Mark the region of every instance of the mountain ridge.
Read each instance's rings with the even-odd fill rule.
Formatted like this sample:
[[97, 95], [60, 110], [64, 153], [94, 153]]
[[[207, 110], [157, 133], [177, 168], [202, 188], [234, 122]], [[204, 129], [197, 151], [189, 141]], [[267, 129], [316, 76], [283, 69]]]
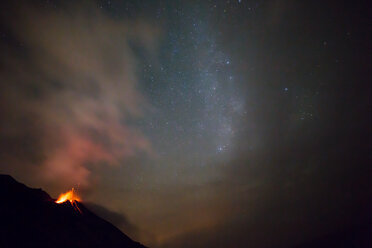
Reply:
[[147, 248], [141, 244], [132, 240], [112, 224], [93, 213], [80, 202], [76, 203], [80, 210], [79, 212], [75, 208], [69, 201], [59, 204], [47, 193], [41, 189], [33, 189], [17, 181], [9, 175], [0, 174], [0, 194], [3, 199], [0, 203], [0, 247], [75, 247], [79, 248], [94, 247]]

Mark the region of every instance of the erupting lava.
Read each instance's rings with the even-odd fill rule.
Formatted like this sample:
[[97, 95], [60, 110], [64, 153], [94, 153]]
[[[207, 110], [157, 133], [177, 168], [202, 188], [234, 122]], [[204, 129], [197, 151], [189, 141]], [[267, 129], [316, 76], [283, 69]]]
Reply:
[[65, 193], [61, 194], [60, 195], [56, 201], [57, 204], [63, 203], [67, 201], [70, 201], [71, 205], [78, 211], [81, 213], [81, 211], [79, 207], [78, 206], [77, 202], [81, 201], [80, 197], [77, 195], [74, 188], [71, 189], [71, 190]]

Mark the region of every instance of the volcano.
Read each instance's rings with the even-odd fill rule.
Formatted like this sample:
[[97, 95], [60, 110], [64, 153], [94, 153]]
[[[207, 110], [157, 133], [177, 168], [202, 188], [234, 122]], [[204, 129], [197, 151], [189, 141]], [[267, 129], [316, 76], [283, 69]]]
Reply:
[[[97, 247], [146, 248], [139, 243], [132, 240], [113, 225], [99, 217], [89, 210], [80, 201], [66, 201], [58, 204], [44, 190], [30, 188], [18, 182], [10, 176], [6, 175], [0, 175], [0, 195], [2, 199], [0, 203], [0, 247], [74, 247], [78, 248]], [[81, 210], [77, 211], [76, 206]]]

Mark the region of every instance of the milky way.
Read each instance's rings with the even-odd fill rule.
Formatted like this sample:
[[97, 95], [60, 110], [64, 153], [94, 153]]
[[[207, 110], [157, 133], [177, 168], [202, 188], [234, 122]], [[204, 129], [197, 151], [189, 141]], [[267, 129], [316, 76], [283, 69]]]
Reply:
[[[158, 117], [148, 123], [147, 127], [161, 133], [158, 147], [165, 146], [164, 151], [160, 151], [161, 155], [170, 152], [176, 154], [186, 152], [191, 157], [195, 156], [196, 164], [205, 165], [209, 158], [217, 154], [228, 155], [233, 149], [233, 141], [236, 128], [234, 124], [245, 114], [244, 107], [245, 101], [244, 96], [239, 91], [239, 86], [235, 81], [235, 76], [234, 64], [213, 28], [214, 23], [213, 14], [216, 10], [214, 6], [209, 4], [178, 6], [164, 14], [165, 8], [159, 8], [157, 18], [167, 14], [176, 22], [169, 24], [164, 47], [161, 51], [163, 59], [157, 67], [153, 68], [151, 63], [144, 65], [144, 79], [150, 81], [153, 87], [148, 91], [160, 113]], [[205, 11], [209, 6], [211, 10]]]

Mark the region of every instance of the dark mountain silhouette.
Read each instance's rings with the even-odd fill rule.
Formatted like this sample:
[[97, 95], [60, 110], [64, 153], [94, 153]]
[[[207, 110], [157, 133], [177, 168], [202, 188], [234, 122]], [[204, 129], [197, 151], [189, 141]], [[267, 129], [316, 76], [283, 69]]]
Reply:
[[93, 247], [100, 247], [145, 248], [144, 246], [132, 240], [113, 225], [88, 210], [82, 203], [78, 202], [77, 204], [81, 212], [77, 211], [69, 201], [57, 205], [54, 200], [45, 192], [40, 189], [32, 189], [18, 182], [8, 175], [0, 175], [0, 247], [74, 247], [78, 248]]

